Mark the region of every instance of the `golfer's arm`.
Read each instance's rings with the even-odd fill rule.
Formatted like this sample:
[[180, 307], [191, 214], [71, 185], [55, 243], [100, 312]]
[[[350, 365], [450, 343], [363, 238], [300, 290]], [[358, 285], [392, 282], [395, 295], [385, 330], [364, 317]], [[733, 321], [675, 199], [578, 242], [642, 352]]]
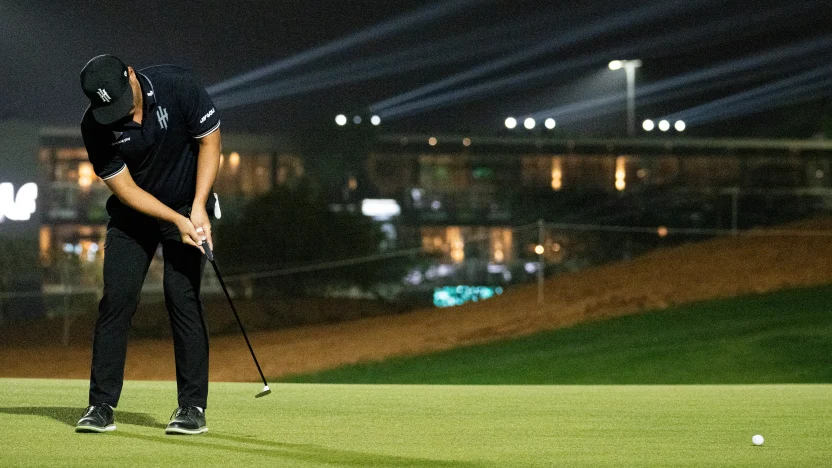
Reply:
[[155, 218], [175, 223], [183, 216], [161, 202], [156, 198], [136, 185], [127, 168], [118, 174], [103, 181], [118, 198], [124, 204], [140, 212]]
[[221, 136], [220, 129], [217, 130], [199, 140], [199, 150], [197, 164], [197, 171], [195, 195], [193, 206], [205, 206], [218, 172], [221, 148]]

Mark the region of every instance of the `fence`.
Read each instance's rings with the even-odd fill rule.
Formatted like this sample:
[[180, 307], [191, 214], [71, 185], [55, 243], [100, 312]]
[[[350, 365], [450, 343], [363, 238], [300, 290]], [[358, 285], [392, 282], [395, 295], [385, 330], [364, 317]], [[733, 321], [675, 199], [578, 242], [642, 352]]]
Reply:
[[[832, 237], [832, 229], [753, 229], [761, 217], [761, 206], [769, 203], [781, 207], [795, 218], [829, 213], [832, 195], [828, 189], [778, 189], [756, 190], [719, 189], [711, 191], [697, 191], [722, 202], [730, 216], [721, 218], [716, 227], [696, 227], [669, 224], [629, 225], [618, 223], [547, 222], [542, 220], [516, 227], [435, 227], [419, 233], [422, 245], [360, 257], [339, 259], [321, 263], [287, 266], [271, 270], [229, 275], [225, 278], [234, 296], [243, 299], [267, 302], [287, 297], [316, 296], [381, 300], [391, 303], [428, 305], [438, 289], [452, 287], [488, 287], [485, 296], [510, 289], [519, 284], [537, 282], [537, 302], [541, 304], [546, 301], [545, 277], [581, 270], [591, 266], [637, 257], [656, 248], [716, 237], [758, 237], [800, 239]], [[101, 291], [101, 285], [83, 285], [70, 275], [62, 275], [60, 283], [44, 285], [41, 290], [0, 292], [0, 326], [9, 320], [8, 310], [40, 301], [47, 317], [60, 318], [63, 327], [62, 342], [68, 342], [72, 325], [81, 314], [94, 314]], [[143, 290], [143, 304], [163, 301], [161, 282], [148, 280]], [[206, 269], [202, 294], [207, 297], [221, 297], [221, 291], [211, 269]], [[482, 298], [481, 291], [474, 289], [463, 292], [470, 298]], [[789, 221], [791, 217], [778, 215], [769, 217], [771, 222]], [[217, 258], [222, 268], [222, 250], [220, 246]], [[791, 206], [802, 206], [806, 209], [793, 210]], [[674, 215], [680, 212], [671, 204]]]

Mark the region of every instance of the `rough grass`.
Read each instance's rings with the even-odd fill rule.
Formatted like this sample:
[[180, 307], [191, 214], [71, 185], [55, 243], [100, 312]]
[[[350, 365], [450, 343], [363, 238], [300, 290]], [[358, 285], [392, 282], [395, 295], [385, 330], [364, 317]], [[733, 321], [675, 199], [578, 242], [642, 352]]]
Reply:
[[290, 382], [446, 384], [699, 384], [752, 383], [832, 383], [832, 320], [832, 286], [823, 286], [689, 304], [654, 312], [616, 318], [533, 335], [528, 337], [459, 348], [425, 355], [352, 365], [321, 372], [284, 378]]
[[[832, 457], [832, 441], [829, 437], [831, 385], [686, 386], [396, 386], [277, 384], [271, 396], [255, 400], [258, 384], [212, 383], [208, 413], [210, 432], [202, 436], [165, 436], [162, 428], [175, 404], [175, 385], [171, 382], [126, 382], [122, 403], [116, 413], [118, 431], [107, 434], [74, 434], [72, 426], [84, 407], [87, 382], [74, 380], [0, 379], [0, 466], [353, 466], [594, 466], [824, 466]], [[751, 436], [758, 433], [767, 437], [763, 447], [752, 446]]]

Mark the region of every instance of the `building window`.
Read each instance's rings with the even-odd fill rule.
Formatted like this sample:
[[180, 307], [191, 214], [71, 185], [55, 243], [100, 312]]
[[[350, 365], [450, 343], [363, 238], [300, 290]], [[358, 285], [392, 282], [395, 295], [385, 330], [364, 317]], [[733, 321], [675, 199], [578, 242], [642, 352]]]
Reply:
[[449, 226], [445, 227], [425, 227], [421, 228], [422, 248], [426, 253], [440, 256], [443, 262], [461, 263], [466, 260], [480, 259], [479, 260], [497, 263], [509, 263], [516, 259], [514, 233], [512, 229], [503, 227], [461, 226]]
[[221, 154], [219, 171], [214, 186], [217, 192], [221, 195], [252, 197], [268, 192], [272, 187], [272, 157], [267, 154], [242, 154], [238, 152], [232, 152], [227, 155]]
[[497, 263], [506, 263], [512, 261], [514, 258], [513, 247], [513, 231], [508, 228], [490, 228], [490, 253], [491, 261]]

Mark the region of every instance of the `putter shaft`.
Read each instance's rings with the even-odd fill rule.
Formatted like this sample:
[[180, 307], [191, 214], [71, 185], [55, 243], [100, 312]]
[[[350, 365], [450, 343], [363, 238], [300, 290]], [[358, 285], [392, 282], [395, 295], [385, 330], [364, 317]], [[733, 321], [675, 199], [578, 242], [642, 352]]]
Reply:
[[259, 397], [264, 396], [271, 392], [263, 372], [254, 352], [249, 339], [231, 298], [218, 267], [212, 251], [206, 240], [202, 243], [206, 256], [211, 263], [222, 289], [225, 294], [237, 323], [241, 331], [264, 385], [264, 390], [256, 396]]

